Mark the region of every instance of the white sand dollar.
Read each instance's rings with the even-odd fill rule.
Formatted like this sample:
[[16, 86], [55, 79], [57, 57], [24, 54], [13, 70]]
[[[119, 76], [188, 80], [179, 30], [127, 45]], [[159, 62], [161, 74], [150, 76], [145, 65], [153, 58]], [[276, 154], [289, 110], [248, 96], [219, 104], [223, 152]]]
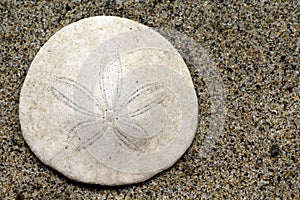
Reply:
[[149, 178], [174, 164], [183, 154], [191, 144], [197, 128], [198, 104], [192, 81], [188, 70], [182, 58], [172, 45], [158, 33], [147, 27], [131, 20], [117, 17], [107, 17], [101, 16], [84, 19], [65, 27], [56, 33], [41, 49], [32, 63], [21, 91], [20, 104], [20, 119], [22, 131], [26, 141], [34, 153], [46, 164], [54, 168], [71, 179], [88, 183], [107, 185], [119, 185], [140, 182]]

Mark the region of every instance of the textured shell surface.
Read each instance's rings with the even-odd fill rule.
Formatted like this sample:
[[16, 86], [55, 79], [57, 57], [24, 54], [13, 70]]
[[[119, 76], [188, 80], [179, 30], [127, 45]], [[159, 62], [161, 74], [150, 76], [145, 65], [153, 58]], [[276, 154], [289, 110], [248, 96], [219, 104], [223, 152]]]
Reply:
[[198, 104], [192, 80], [188, 68], [175, 48], [163, 37], [158, 33], [150, 28], [128, 19], [110, 16], [98, 16], [84, 19], [66, 26], [50, 38], [39, 51], [31, 65], [21, 91], [19, 115], [23, 136], [30, 147], [40, 160], [66, 176], [77, 181], [94, 184], [111, 185], [120, 185], [141, 182], [170, 167], [180, 158], [191, 144], [196, 132], [198, 119]]

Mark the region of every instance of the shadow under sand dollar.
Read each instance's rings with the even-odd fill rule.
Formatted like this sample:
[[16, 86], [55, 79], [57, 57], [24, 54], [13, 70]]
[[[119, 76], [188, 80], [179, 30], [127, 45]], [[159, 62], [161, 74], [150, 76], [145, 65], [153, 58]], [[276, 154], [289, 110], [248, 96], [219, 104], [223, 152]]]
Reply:
[[222, 78], [215, 64], [212, 59], [198, 42], [192, 38], [185, 34], [174, 29], [160, 28], [153, 29], [161, 34], [169, 40], [175, 47], [188, 64], [189, 63], [193, 69], [204, 81], [207, 86], [209, 92], [210, 98], [211, 108], [210, 106], [211, 114], [209, 121], [209, 131], [206, 135], [204, 140], [201, 145], [200, 153], [199, 157], [209, 157], [211, 152], [215, 145], [219, 141], [220, 136], [224, 134], [224, 125], [226, 117], [227, 112], [226, 103], [226, 94]]

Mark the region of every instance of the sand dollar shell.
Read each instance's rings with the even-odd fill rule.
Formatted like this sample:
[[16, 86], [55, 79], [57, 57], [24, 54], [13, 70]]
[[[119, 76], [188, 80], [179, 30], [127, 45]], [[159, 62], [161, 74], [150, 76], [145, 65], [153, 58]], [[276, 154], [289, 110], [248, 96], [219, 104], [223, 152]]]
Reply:
[[157, 32], [143, 25], [127, 19], [115, 17], [106, 17], [102, 16], [84, 19], [65, 27], [56, 33], [41, 49], [33, 61], [21, 91], [20, 108], [20, 119], [23, 135], [33, 152], [46, 164], [51, 166], [63, 174], [74, 180], [90, 183], [108, 185], [119, 185], [139, 182], [147, 179], [169, 167], [177, 161], [190, 145], [194, 137], [197, 126], [198, 104], [192, 81], [188, 70], [182, 58], [173, 46]]

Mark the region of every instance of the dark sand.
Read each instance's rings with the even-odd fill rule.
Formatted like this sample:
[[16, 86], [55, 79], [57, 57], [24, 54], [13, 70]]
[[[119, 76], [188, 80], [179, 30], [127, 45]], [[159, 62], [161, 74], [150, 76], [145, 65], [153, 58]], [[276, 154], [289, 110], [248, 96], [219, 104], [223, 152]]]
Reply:
[[[300, 177], [299, 151], [300, 147], [300, 82], [299, 25], [300, 5], [297, 1], [282, 3], [222, 3], [218, 4], [206, 1], [174, 2], [165, 1], [157, 4], [153, 1], [129, 1], [125, 3], [108, 1], [94, 3], [95, 1], [82, 2], [75, 0], [70, 3], [61, 3], [61, 1], [20, 1], [2, 0], [0, 4], [1, 30], [0, 100], [1, 115], [0, 122], [0, 199], [180, 199], [299, 199]], [[182, 158], [171, 168], [143, 183], [124, 187], [107, 187], [77, 183], [68, 179], [39, 161], [31, 151], [22, 137], [18, 116], [18, 106], [21, 87], [33, 58], [44, 43], [56, 32], [63, 27], [80, 19], [97, 15], [113, 15], [125, 17], [142, 23], [151, 27], [173, 29], [185, 34], [203, 47], [213, 61], [222, 81], [222, 91], [226, 94], [225, 104], [227, 111], [224, 129], [220, 137], [214, 138], [214, 147], [205, 152], [205, 158], [201, 157], [205, 139], [209, 136], [212, 99], [209, 78], [199, 75], [189, 58], [184, 56], [190, 69], [199, 98], [200, 112], [200, 127], [192, 146]], [[184, 43], [180, 48], [184, 50]]]

